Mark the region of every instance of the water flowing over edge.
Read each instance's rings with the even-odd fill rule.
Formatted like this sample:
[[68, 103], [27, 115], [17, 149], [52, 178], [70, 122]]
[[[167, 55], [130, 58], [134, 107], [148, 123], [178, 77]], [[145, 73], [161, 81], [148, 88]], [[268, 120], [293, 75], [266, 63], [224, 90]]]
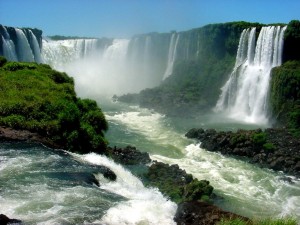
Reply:
[[227, 116], [238, 120], [253, 123], [268, 124], [268, 98], [270, 78], [271, 69], [276, 66], [280, 66], [282, 62], [283, 38], [286, 27], [274, 26], [262, 27], [255, 48], [255, 38], [256, 28], [250, 28], [243, 30], [240, 39], [234, 68], [229, 78], [223, 87], [221, 88], [222, 92], [216, 105], [215, 110], [217, 112], [225, 112]]

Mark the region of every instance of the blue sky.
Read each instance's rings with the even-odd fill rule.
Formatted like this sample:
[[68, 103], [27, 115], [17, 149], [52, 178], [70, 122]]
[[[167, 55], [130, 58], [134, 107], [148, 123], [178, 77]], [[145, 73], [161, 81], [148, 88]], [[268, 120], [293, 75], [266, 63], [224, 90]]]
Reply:
[[280, 22], [287, 23], [293, 19], [300, 19], [300, 0], [0, 0], [0, 24], [8, 26], [23, 27], [29, 27], [42, 29], [45, 35], [54, 35], [56, 34], [70, 36], [101, 37], [109, 37], [124, 38], [133, 36], [135, 34], [153, 32], [168, 32], [172, 30], [182, 31], [212, 23], [228, 22], [235, 21], [244, 21], [266, 23], [271, 23]]

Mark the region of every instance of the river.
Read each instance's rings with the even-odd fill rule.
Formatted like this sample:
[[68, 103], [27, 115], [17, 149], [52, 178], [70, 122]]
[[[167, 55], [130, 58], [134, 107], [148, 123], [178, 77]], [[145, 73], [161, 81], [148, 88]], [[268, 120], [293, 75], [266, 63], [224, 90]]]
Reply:
[[[26, 224], [111, 224], [174, 224], [173, 219], [177, 206], [166, 198], [155, 188], [145, 188], [141, 181], [128, 170], [105, 157], [94, 153], [80, 155], [61, 150], [50, 149], [38, 144], [14, 143], [5, 142], [0, 144], [0, 212], [14, 218], [22, 219]], [[185, 132], [190, 128], [194, 127], [213, 128], [227, 130], [233, 130], [239, 127], [254, 129], [255, 125], [240, 124], [214, 117], [210, 115], [197, 118], [170, 118], [150, 110], [102, 99], [98, 99], [109, 122], [109, 130], [106, 135], [111, 145], [123, 146], [130, 145], [136, 146], [139, 150], [149, 152], [152, 159], [170, 164], [177, 164], [196, 178], [209, 180], [214, 188], [214, 192], [219, 196], [215, 203], [224, 209], [253, 218], [259, 218], [289, 216], [295, 216], [300, 222], [300, 181], [292, 176], [293, 184], [282, 180], [286, 175], [266, 169], [263, 169], [240, 160], [228, 157], [201, 149], [197, 143], [184, 137]], [[106, 166], [116, 173], [118, 177], [116, 181], [107, 180], [98, 170], [99, 165]], [[100, 188], [83, 177], [92, 172], [100, 184]]]

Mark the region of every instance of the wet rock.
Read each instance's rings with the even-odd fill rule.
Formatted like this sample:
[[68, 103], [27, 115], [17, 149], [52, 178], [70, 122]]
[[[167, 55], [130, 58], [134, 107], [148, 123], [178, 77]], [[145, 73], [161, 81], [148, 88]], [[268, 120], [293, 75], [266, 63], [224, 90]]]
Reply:
[[270, 128], [263, 131], [261, 129], [253, 130], [239, 130], [236, 132], [217, 132], [211, 129], [207, 130], [199, 129], [192, 129], [185, 135], [189, 138], [193, 138], [199, 140], [201, 143], [201, 147], [209, 151], [217, 151], [222, 153], [222, 154], [242, 157], [249, 162], [258, 164], [261, 166], [267, 167], [278, 171], [282, 171], [300, 177], [300, 147], [300, 140], [291, 135], [287, 129], [276, 129]]
[[34, 133], [27, 130], [16, 130], [11, 128], [0, 126], [0, 141], [23, 141], [30, 142], [41, 143], [49, 147], [54, 148], [62, 148], [62, 146], [58, 145], [48, 138], [40, 135], [38, 133]]
[[94, 174], [87, 172], [48, 172], [43, 174], [45, 175], [45, 176], [56, 179], [62, 180], [69, 181], [69, 184], [73, 186], [76, 185], [85, 185], [83, 184], [94, 185], [99, 186], [100, 185]]
[[111, 181], [115, 181], [117, 178], [116, 174], [111, 170], [107, 168], [101, 172], [105, 178], [111, 180]]
[[0, 225], [21, 225], [23, 224], [21, 220], [15, 219], [11, 219], [6, 216], [7, 215], [1, 214], [0, 215]]
[[186, 173], [184, 170], [180, 169], [178, 165], [169, 165], [159, 162], [154, 162], [149, 168], [149, 170], [146, 176], [148, 181], [148, 185], [158, 187], [161, 192], [169, 197], [173, 201], [177, 203], [185, 201], [198, 200], [209, 200], [212, 194], [213, 188], [208, 181], [195, 179], [191, 175]]
[[230, 219], [238, 218], [242, 219], [246, 221], [249, 221], [249, 219], [237, 215], [229, 212], [224, 211], [216, 206], [212, 205], [208, 203], [196, 201], [190, 201], [188, 202], [184, 202], [179, 204], [178, 207], [174, 220], [179, 225], [214, 225], [222, 219], [225, 218], [232, 218]]
[[144, 164], [142, 165], [148, 164], [152, 161], [151, 160], [148, 153], [138, 151], [135, 147], [129, 146], [128, 146], [124, 148], [118, 148], [116, 147], [112, 148], [108, 147], [105, 154], [112, 158], [115, 162], [125, 165], [135, 165]]

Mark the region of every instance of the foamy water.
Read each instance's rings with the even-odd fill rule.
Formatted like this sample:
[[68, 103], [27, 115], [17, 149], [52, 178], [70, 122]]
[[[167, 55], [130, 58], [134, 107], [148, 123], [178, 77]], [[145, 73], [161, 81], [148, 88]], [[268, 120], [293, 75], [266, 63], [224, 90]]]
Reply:
[[[170, 164], [177, 164], [183, 169], [190, 173], [196, 178], [209, 180], [214, 188], [216, 193], [224, 198], [224, 199], [217, 202], [221, 207], [246, 216], [257, 218], [289, 216], [294, 216], [300, 220], [300, 181], [290, 176], [294, 183], [283, 182], [284, 175], [267, 169], [263, 169], [240, 160], [224, 156], [218, 153], [210, 152], [200, 148], [198, 144], [193, 144], [171, 126], [168, 126], [169, 123], [163, 115], [135, 107], [133, 107], [130, 112], [124, 112], [117, 114], [107, 116], [108, 120], [113, 122], [110, 129], [121, 129], [121, 127], [128, 132], [134, 132], [138, 137], [132, 140], [134, 145], [142, 146], [142, 143], [153, 142], [153, 146], [170, 146], [170, 150], [169, 154], [164, 150], [160, 154], [160, 149], [156, 148], [150, 151], [152, 159]], [[181, 151], [182, 155], [172, 153], [173, 148], [177, 151]]]

